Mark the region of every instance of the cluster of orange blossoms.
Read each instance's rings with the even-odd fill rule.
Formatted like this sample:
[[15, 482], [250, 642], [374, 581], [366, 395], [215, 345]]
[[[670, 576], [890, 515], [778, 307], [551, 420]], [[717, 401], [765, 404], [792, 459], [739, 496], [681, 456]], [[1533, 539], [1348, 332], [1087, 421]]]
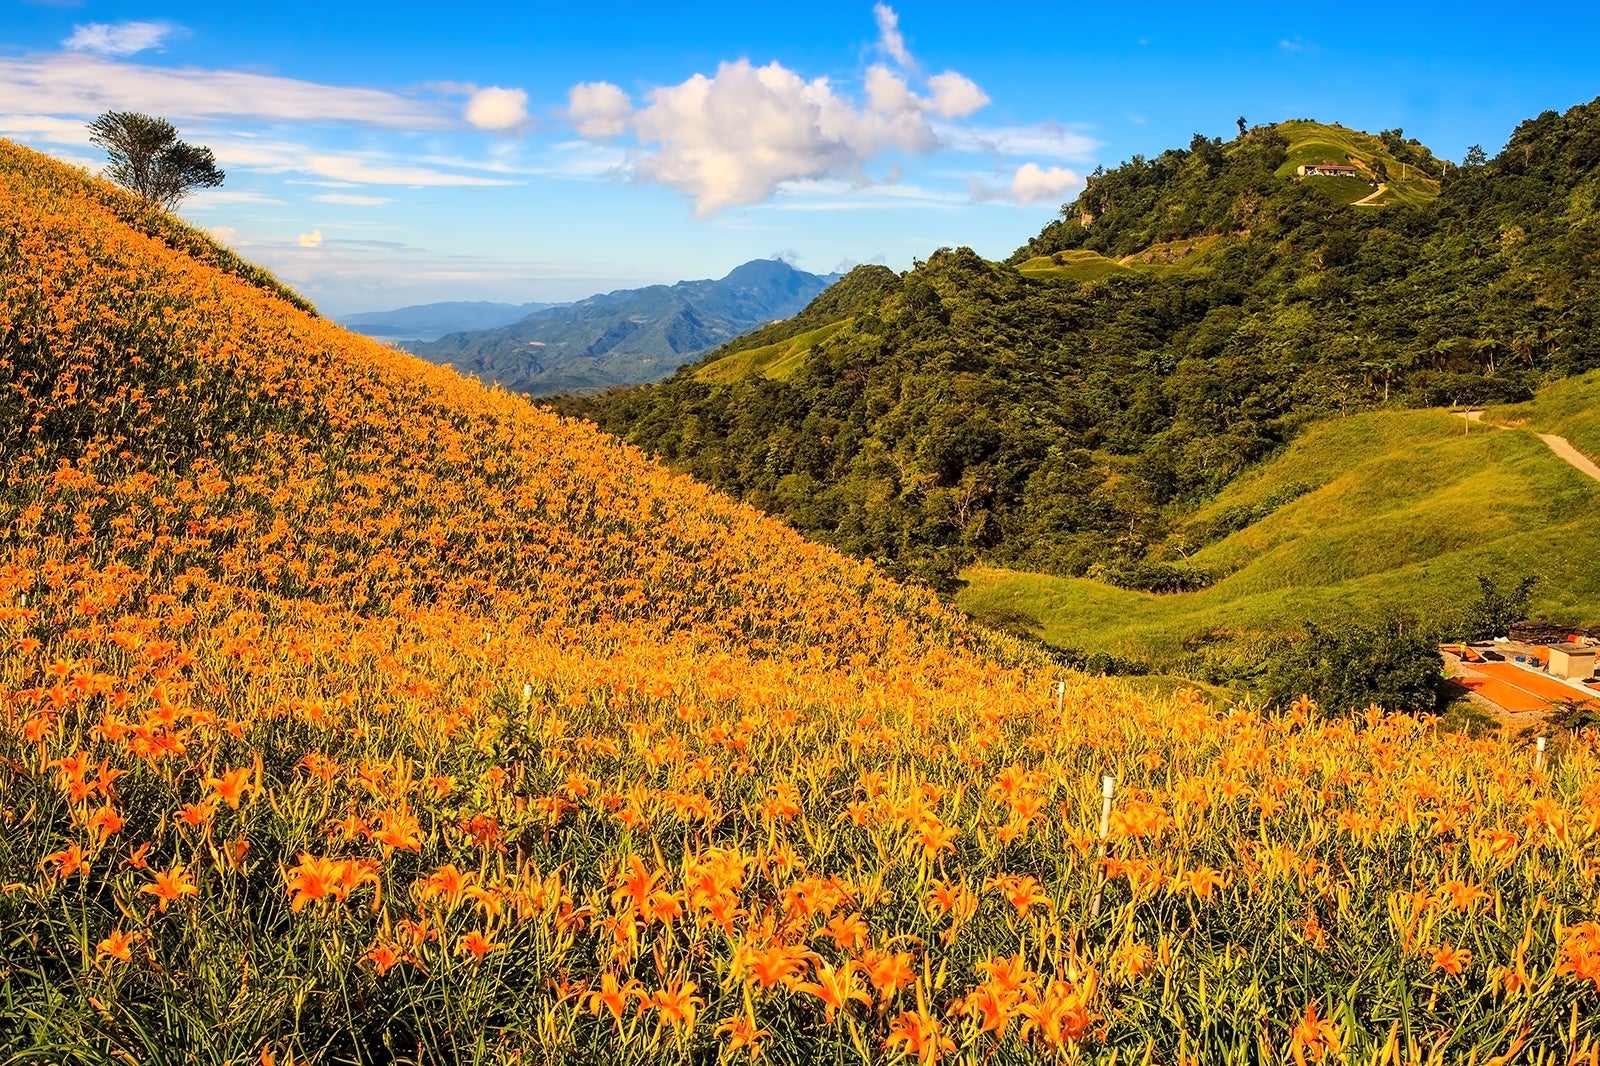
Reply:
[[[1600, 1049], [1600, 762], [1593, 736], [1564, 737], [1542, 766], [1515, 740], [1442, 735], [1433, 721], [1397, 715], [1322, 722], [1306, 704], [1281, 713], [1217, 708], [1188, 691], [1157, 699], [1102, 679], [1056, 676], [1021, 648], [974, 632], [927, 596], [815, 546], [592, 431], [345, 333], [125, 225], [109, 189], [0, 141], [0, 432], [7, 474], [0, 579], [0, 928], [34, 930], [0, 948], [7, 995], [57, 1041], [169, 1019], [220, 1061], [344, 1060], [380, 1044], [475, 1062], [587, 1056], [962, 1061], [1031, 1057], [1179, 1061], [1481, 1061], [1536, 1045], [1577, 1059]], [[1118, 782], [1107, 840], [1099, 839], [1101, 774]]]

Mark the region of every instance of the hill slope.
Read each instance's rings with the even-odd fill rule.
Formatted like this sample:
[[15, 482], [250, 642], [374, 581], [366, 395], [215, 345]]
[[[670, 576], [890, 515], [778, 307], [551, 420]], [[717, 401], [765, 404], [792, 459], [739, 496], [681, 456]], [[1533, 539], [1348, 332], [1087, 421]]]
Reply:
[[[1598, 760], [1588, 740], [1553, 749], [1539, 770], [1504, 741], [1456, 742], [1405, 716], [1356, 722], [1216, 711], [1190, 693], [1148, 700], [1101, 679], [1036, 673], [1014, 645], [983, 641], [935, 603], [658, 467], [615, 441], [311, 318], [266, 289], [121, 223], [113, 191], [30, 153], [0, 148], [0, 855], [0, 1057], [9, 1062], [630, 1063], [762, 1055], [774, 1061], [1157, 1059], [1223, 1062], [1298, 1045], [1308, 1018], [1334, 1016], [1351, 1061], [1381, 1061], [1403, 1014], [1450, 1061], [1480, 1061], [1515, 1044], [1588, 1054], [1600, 1038], [1590, 960], [1600, 948], [1591, 860]], [[1105, 771], [1120, 787], [1104, 862], [1096, 849]], [[1482, 989], [1528, 972], [1512, 1006]]]
[[614, 292], [538, 312], [500, 329], [456, 333], [410, 347], [420, 356], [519, 392], [540, 395], [659, 380], [696, 356], [758, 326], [796, 314], [834, 279], [802, 272], [777, 259], [745, 263], [719, 280], [689, 281]]

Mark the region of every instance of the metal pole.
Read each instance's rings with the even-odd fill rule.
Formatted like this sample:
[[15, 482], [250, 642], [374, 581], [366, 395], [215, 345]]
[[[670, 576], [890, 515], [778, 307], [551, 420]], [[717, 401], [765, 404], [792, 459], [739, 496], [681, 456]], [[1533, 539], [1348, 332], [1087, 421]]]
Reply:
[[[1102, 781], [1103, 802], [1099, 828], [1099, 842], [1097, 850], [1097, 858], [1102, 861], [1106, 856], [1108, 848], [1107, 841], [1109, 830], [1109, 822], [1115, 789], [1115, 778], [1109, 775], [1104, 775]], [[1091, 916], [1098, 916], [1101, 908], [1104, 880], [1104, 864], [1099, 862], [1100, 871], [1099, 880], [1091, 905]]]
[[1066, 685], [1065, 680], [1058, 680], [1056, 683], [1056, 709], [1058, 713], [1062, 711], [1064, 702], [1064, 696]]
[[1542, 770], [1545, 760], [1546, 738], [1541, 736], [1536, 739], [1534, 764], [1536, 770]]

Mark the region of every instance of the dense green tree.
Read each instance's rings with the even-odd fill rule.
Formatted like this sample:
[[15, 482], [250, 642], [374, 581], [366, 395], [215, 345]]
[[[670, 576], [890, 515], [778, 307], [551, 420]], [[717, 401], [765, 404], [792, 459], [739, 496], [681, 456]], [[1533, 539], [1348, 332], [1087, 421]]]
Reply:
[[1469, 640], [1483, 640], [1508, 636], [1511, 626], [1525, 619], [1532, 591], [1538, 581], [1536, 575], [1525, 575], [1512, 585], [1504, 587], [1488, 575], [1478, 574], [1479, 595], [1467, 608], [1461, 626], [1461, 636]]
[[1328, 625], [1308, 625], [1306, 635], [1288, 642], [1269, 658], [1261, 693], [1272, 702], [1286, 707], [1302, 695], [1314, 699], [1324, 714], [1343, 715], [1359, 713], [1374, 704], [1386, 710], [1431, 712], [1437, 709], [1443, 665], [1435, 634], [1406, 619], [1391, 617], [1372, 623], [1349, 621]]

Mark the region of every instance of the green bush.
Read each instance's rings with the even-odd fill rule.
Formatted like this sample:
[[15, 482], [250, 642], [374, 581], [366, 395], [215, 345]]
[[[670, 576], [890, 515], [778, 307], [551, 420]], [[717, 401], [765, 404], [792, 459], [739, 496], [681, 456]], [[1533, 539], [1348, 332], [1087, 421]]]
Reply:
[[1375, 704], [1386, 710], [1437, 711], [1443, 663], [1437, 644], [1438, 634], [1396, 614], [1369, 624], [1349, 621], [1327, 626], [1309, 623], [1305, 637], [1286, 642], [1269, 656], [1262, 681], [1263, 695], [1276, 704], [1287, 705], [1303, 695], [1313, 698], [1326, 715], [1356, 714]]

